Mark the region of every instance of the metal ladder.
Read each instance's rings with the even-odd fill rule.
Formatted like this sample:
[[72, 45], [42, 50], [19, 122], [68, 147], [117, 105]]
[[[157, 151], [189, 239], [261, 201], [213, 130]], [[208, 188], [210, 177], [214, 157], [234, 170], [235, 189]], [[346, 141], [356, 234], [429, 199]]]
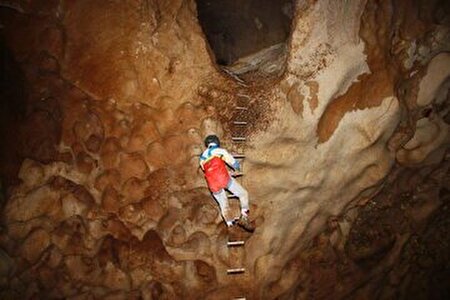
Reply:
[[[246, 127], [248, 124], [244, 116], [249, 113], [249, 109], [248, 104], [249, 104], [250, 96], [242, 93], [237, 93], [238, 102], [235, 108], [235, 113], [233, 123], [233, 127], [231, 141], [234, 145], [238, 145], [241, 146], [241, 151], [233, 153], [233, 158], [241, 160], [241, 170], [243, 170], [243, 161], [246, 157], [244, 151], [245, 143], [247, 140], [245, 132], [246, 132]], [[227, 247], [232, 251], [231, 249], [234, 248], [244, 247], [246, 242], [242, 239], [235, 240], [231, 240], [229, 235], [227, 243]], [[245, 267], [241, 266], [230, 268], [227, 269], [227, 275], [236, 276], [240, 274], [244, 274], [246, 271]], [[235, 300], [246, 300], [246, 297], [236, 297]], [[229, 193], [228, 198], [235, 198], [235, 196]], [[243, 172], [239, 174], [235, 174], [235, 177], [242, 176]]]

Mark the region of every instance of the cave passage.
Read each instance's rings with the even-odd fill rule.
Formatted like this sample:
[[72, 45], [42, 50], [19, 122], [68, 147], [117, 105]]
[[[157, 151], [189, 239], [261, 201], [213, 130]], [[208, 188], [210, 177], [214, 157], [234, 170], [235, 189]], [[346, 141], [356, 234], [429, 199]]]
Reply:
[[216, 63], [223, 66], [227, 66], [231, 65], [241, 58], [247, 56], [251, 55], [278, 44], [284, 45], [290, 33], [293, 7], [293, 0], [196, 0], [197, 4], [198, 18], [211, 48], [215, 56]]

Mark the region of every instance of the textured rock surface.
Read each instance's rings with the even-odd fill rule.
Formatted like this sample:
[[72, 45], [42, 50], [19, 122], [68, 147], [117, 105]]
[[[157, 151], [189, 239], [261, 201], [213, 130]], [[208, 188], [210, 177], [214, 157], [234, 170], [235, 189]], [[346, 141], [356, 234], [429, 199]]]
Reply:
[[[266, 78], [267, 72], [248, 74], [251, 81], [246, 88], [216, 69], [198, 22], [195, 1], [49, 1], [0, 1], [2, 68], [0, 120], [1, 188], [0, 277], [1, 299], [229, 299], [238, 295], [253, 299], [330, 299], [412, 299], [444, 299], [448, 297], [449, 247], [449, 81], [450, 21], [447, 1], [297, 1], [284, 74], [278, 78]], [[243, 257], [235, 257], [225, 246], [228, 235], [196, 163], [205, 134], [218, 133], [226, 145], [234, 132], [231, 122], [241, 92], [251, 95], [249, 125], [242, 133], [248, 135], [244, 183], [250, 193], [257, 230], [248, 238]], [[238, 261], [248, 269], [245, 276], [233, 279], [226, 275], [226, 269]]]

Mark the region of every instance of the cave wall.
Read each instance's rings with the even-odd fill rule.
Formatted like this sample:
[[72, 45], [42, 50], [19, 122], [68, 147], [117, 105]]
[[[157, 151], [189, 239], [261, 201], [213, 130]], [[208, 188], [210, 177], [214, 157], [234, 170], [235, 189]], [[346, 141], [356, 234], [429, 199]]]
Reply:
[[[2, 70], [2, 87], [27, 93], [16, 95], [12, 92], [2, 93], [2, 127], [6, 142], [2, 144], [2, 191], [7, 195], [2, 210], [2, 298], [26, 298], [111, 297], [155, 299], [189, 297], [204, 290], [206, 285], [217, 286], [208, 237], [223, 229], [198, 167], [198, 156], [204, 134], [221, 131], [216, 112], [204, 105], [197, 93], [198, 86], [206, 77], [219, 85], [226, 80], [219, 76], [212, 65], [195, 14], [195, 4], [191, 1], [72, 2], [54, 1], [22, 1], [1, 10], [3, 51], [11, 54], [3, 60], [9, 67]], [[170, 248], [182, 253], [176, 259], [166, 251]], [[200, 248], [205, 255], [196, 255]]]
[[[385, 274], [403, 256], [402, 250], [412, 232], [416, 233], [423, 222], [402, 214], [387, 213], [377, 219], [382, 213], [378, 212], [369, 225], [353, 228], [354, 232], [373, 231], [363, 244], [346, 239], [359, 212], [359, 205], [363, 206], [375, 196], [400, 206], [402, 192], [412, 197], [422, 199], [415, 209], [425, 206], [430, 207], [423, 217], [446, 207], [448, 196], [435, 194], [448, 184], [448, 117], [448, 69], [445, 63], [439, 64], [442, 71], [433, 72], [434, 60], [444, 61], [450, 43], [448, 21], [438, 21], [432, 17], [418, 16], [426, 3], [416, 2], [411, 6], [399, 2], [379, 1], [318, 1], [314, 3], [299, 0], [288, 60], [287, 73], [278, 86], [274, 120], [266, 131], [254, 136], [248, 183], [254, 191], [264, 217], [260, 239], [251, 239], [248, 252], [253, 254], [251, 260], [260, 285], [260, 297], [288, 299], [327, 298], [331, 293], [336, 298], [374, 299], [382, 296], [381, 287], [387, 280]], [[399, 175], [394, 170], [401, 167], [419, 170], [425, 164], [436, 171], [434, 179], [426, 179], [431, 173], [426, 173], [397, 189], [379, 191], [387, 182], [385, 177], [393, 171], [405, 183], [411, 175]], [[407, 299], [412, 285], [408, 278], [393, 271], [390, 275], [406, 286], [395, 296]], [[408, 220], [408, 225], [416, 229], [400, 233], [388, 219], [401, 217]], [[421, 180], [428, 182], [434, 180], [433, 193], [426, 197], [413, 186]], [[368, 268], [361, 261], [371, 256], [376, 262]], [[427, 10], [436, 12], [445, 4], [436, 2]], [[367, 253], [353, 256], [353, 247]], [[420, 98], [427, 93], [427, 106]], [[330, 264], [336, 267], [317, 267], [322, 264]], [[345, 272], [356, 275], [349, 280]], [[448, 286], [437, 289], [448, 292]], [[384, 225], [391, 226], [387, 234]], [[427, 292], [433, 293], [433, 288], [428, 288]], [[423, 292], [422, 297], [431, 297]]]
[[226, 146], [232, 131], [230, 124], [238, 91], [243, 87], [217, 70], [196, 16], [195, 1], [44, 1], [0, 2], [2, 62], [1, 131], [6, 140], [1, 146], [2, 211], [0, 241], [2, 298], [145, 299], [227, 299], [241, 294], [253, 299], [365, 298], [409, 298], [413, 295], [445, 299], [448, 288], [432, 283], [446, 280], [448, 244], [438, 242], [448, 235], [448, 142], [449, 34], [448, 5], [443, 1], [297, 1], [285, 73], [281, 78], [252, 83], [247, 90], [254, 99], [246, 153], [244, 185], [249, 189], [257, 229], [246, 244], [244, 264], [248, 271], [245, 280], [230, 280], [224, 271], [230, 266], [225, 245], [227, 234], [196, 163], [204, 135], [214, 132], [222, 136]]

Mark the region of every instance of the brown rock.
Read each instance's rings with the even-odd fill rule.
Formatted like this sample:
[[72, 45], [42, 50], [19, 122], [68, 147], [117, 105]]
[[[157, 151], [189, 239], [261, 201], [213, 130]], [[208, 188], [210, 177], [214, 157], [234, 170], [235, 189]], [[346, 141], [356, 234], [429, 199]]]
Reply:
[[196, 205], [194, 206], [193, 213], [195, 221], [199, 224], [210, 224], [214, 222], [217, 218], [219, 213], [217, 208], [210, 204], [206, 204], [202, 203], [204, 204]]
[[89, 207], [89, 203], [80, 199], [80, 198], [72, 194], [68, 194], [61, 199], [62, 205], [62, 210], [64, 214], [65, 218], [67, 218], [71, 217], [75, 215], [80, 215], [78, 216], [84, 215], [87, 210]]
[[91, 152], [93, 152], [95, 153], [99, 151], [102, 143], [102, 139], [100, 136], [93, 134], [91, 134], [85, 143], [86, 149]]
[[148, 145], [157, 140], [160, 136], [157, 128], [153, 122], [147, 120], [142, 123], [137, 125], [133, 129], [130, 137], [128, 141], [127, 151], [130, 152], [145, 151]]
[[172, 136], [167, 138], [163, 141], [164, 153], [166, 160], [169, 165], [177, 165], [185, 163], [190, 158], [189, 154], [186, 150], [187, 145], [186, 141], [186, 137], [180, 135], [178, 136]]
[[196, 268], [197, 274], [202, 280], [210, 285], [214, 284], [216, 280], [216, 270], [211, 266], [203, 261], [199, 260], [193, 261]]
[[0, 248], [0, 282], [4, 285], [6, 280], [5, 280], [9, 275], [14, 270], [15, 266], [14, 260], [8, 254], [4, 249]]
[[39, 71], [42, 73], [51, 73], [56, 74], [54, 73], [59, 73], [60, 67], [58, 62], [55, 57], [52, 56], [47, 53], [43, 52], [40, 56], [39, 63]]
[[67, 269], [67, 271], [72, 280], [84, 282], [89, 283], [94, 283], [91, 281], [94, 276], [93, 272], [95, 271], [95, 265], [93, 265], [91, 259], [77, 255], [69, 255], [64, 258], [64, 264]]
[[80, 152], [80, 153], [76, 155], [76, 164], [79, 171], [85, 174], [90, 174], [97, 165], [97, 162], [90, 155], [85, 152]]
[[45, 230], [41, 229], [37, 229], [32, 232], [28, 236], [22, 246], [20, 252], [21, 256], [31, 263], [35, 263], [37, 260], [50, 244], [50, 236]]
[[109, 235], [102, 240], [96, 255], [98, 258], [98, 262], [101, 268], [104, 268], [108, 262], [115, 264], [119, 264], [118, 250], [120, 245], [120, 242], [112, 237], [113, 236]]
[[109, 185], [117, 187], [120, 186], [121, 180], [121, 176], [119, 171], [115, 169], [110, 169], [105, 171], [96, 178], [95, 183], [95, 187], [98, 191], [102, 191]]
[[209, 237], [203, 232], [198, 231], [190, 235], [187, 241], [183, 246], [183, 248], [189, 251], [193, 251], [202, 252], [205, 250], [203, 249], [209, 249], [210, 241]]
[[145, 158], [150, 168], [150, 171], [154, 171], [165, 166], [168, 162], [168, 160], [165, 155], [165, 150], [164, 146], [160, 143], [159, 142], [155, 142], [150, 144], [147, 148]]
[[45, 175], [44, 168], [37, 162], [27, 159], [26, 158], [22, 164], [18, 177], [23, 180], [23, 181], [26, 185], [31, 187], [41, 183], [43, 180]]
[[114, 137], [118, 138], [119, 139], [128, 138], [129, 135], [130, 137], [130, 123], [126, 118], [125, 120], [125, 116], [120, 116], [121, 119], [117, 120], [113, 125], [110, 134]]
[[77, 155], [82, 152], [84, 151], [83, 146], [80, 142], [75, 142], [71, 145], [72, 151], [75, 155]]
[[148, 284], [148, 285], [143, 287], [142, 290], [142, 294], [145, 300], [146, 299], [162, 299], [162, 298], [164, 294], [164, 290], [163, 286], [160, 282], [153, 280]]
[[184, 228], [180, 225], [178, 225], [174, 227], [171, 233], [169, 241], [174, 244], [176, 245], [180, 245], [184, 243], [186, 239], [186, 232]]
[[53, 116], [46, 111], [38, 110], [31, 113], [27, 118], [25, 122], [28, 127], [23, 137], [23, 146], [22, 155], [35, 160], [47, 163], [53, 160], [56, 155], [55, 143], [57, 145], [60, 134], [60, 124]]
[[125, 299], [136, 300], [140, 300], [142, 299], [140, 291], [132, 291], [128, 292], [124, 291], [118, 291], [107, 294], [103, 299], [108, 300], [120, 300]]
[[169, 208], [164, 216], [161, 220], [159, 224], [160, 230], [168, 232], [171, 231], [175, 224], [181, 220], [182, 213], [182, 209], [173, 208]]
[[116, 138], [114, 137], [111, 137], [107, 138], [103, 145], [100, 156], [101, 156], [101, 160], [102, 164], [105, 169], [111, 169], [116, 168], [119, 162], [119, 153], [121, 149], [120, 141]]
[[44, 15], [53, 16], [57, 14], [59, 2], [58, 0], [33, 0], [29, 2], [29, 6], [30, 10], [41, 15]]
[[130, 223], [137, 226], [142, 226], [147, 220], [145, 213], [142, 208], [143, 207], [139, 204], [130, 204], [121, 208], [119, 212], [119, 218], [123, 221]]
[[63, 257], [60, 251], [55, 247], [51, 247], [50, 253], [47, 261], [47, 265], [51, 268], [57, 268], [60, 264], [62, 260]]
[[[53, 220], [43, 216], [41, 217], [34, 218], [24, 222], [15, 222], [8, 224], [8, 236], [15, 240], [24, 240], [33, 229], [41, 227], [48, 232], [52, 231], [56, 226]], [[14, 250], [14, 245], [13, 248]]]
[[200, 115], [199, 115], [198, 111], [192, 103], [188, 102], [182, 104], [177, 110], [175, 114], [178, 121], [178, 126], [179, 124], [180, 129], [185, 129], [193, 127], [199, 126]]
[[40, 282], [45, 288], [46, 289], [51, 290], [54, 288], [57, 281], [56, 278], [59, 274], [52, 269], [44, 265], [39, 267], [38, 272], [40, 280]]
[[45, 28], [40, 35], [40, 43], [41, 47], [47, 51], [51, 55], [58, 58], [62, 58], [64, 43], [63, 45], [64, 37], [64, 33], [62, 29], [56, 25]]
[[25, 196], [20, 196], [9, 200], [5, 208], [5, 218], [7, 222], [20, 221], [27, 221], [31, 219], [40, 217], [41, 216], [56, 217], [60, 216], [61, 210], [61, 205], [59, 201], [60, 194], [58, 191], [54, 190], [47, 186], [42, 186], [34, 190], [33, 190]]
[[134, 203], [145, 197], [146, 190], [148, 186], [148, 184], [147, 180], [143, 180], [135, 177], [130, 177], [122, 186], [121, 193], [124, 197], [124, 202], [127, 203]]
[[117, 219], [107, 219], [109, 220], [105, 221], [106, 225], [105, 228], [107, 232], [108, 232], [115, 238], [122, 241], [128, 241], [132, 236], [131, 232], [130, 231], [123, 223], [123, 222]]
[[66, 217], [71, 216], [75, 214], [82, 214], [95, 204], [95, 201], [93, 197], [90, 193], [84, 186], [76, 184], [76, 183], [70, 180], [60, 176], [56, 176], [51, 179], [50, 184], [53, 188], [65, 193], [65, 194], [61, 202], [64, 206], [64, 211], [63, 211], [66, 215]]
[[158, 114], [155, 115], [155, 123], [158, 131], [161, 136], [165, 136], [169, 131], [170, 126], [174, 126], [173, 125], [175, 118], [175, 114], [173, 110], [169, 108], [161, 110]]
[[146, 163], [140, 154], [136, 153], [129, 154], [125, 153], [121, 153], [119, 167], [121, 171], [122, 178], [127, 179], [134, 177], [140, 178], [142, 179], [146, 177], [148, 173], [148, 168]]
[[119, 268], [113, 265], [112, 263], [108, 262], [106, 265], [105, 269], [103, 271], [103, 285], [109, 287], [110, 289], [117, 290], [129, 290], [131, 285], [130, 280], [130, 278]]
[[51, 233], [51, 239], [52, 243], [56, 245], [61, 251], [63, 255], [81, 255], [86, 252], [85, 243], [87, 242], [86, 235], [86, 231], [84, 223], [80, 217], [76, 216], [66, 220], [56, 229]]
[[308, 101], [311, 111], [314, 112], [314, 111], [317, 107], [319, 103], [318, 102], [318, 92], [319, 86], [317, 82], [315, 81], [309, 81], [304, 84], [309, 87], [309, 94]]
[[161, 219], [165, 212], [164, 209], [157, 199], [153, 197], [148, 197], [146, 198], [145, 198], [141, 201], [143, 210], [144, 210], [148, 217], [158, 223], [160, 219]]
[[132, 134], [128, 140], [126, 151], [131, 152], [138, 152], [145, 151], [145, 150], [147, 146], [146, 138], [142, 135], [138, 134]]
[[299, 83], [297, 83], [292, 86], [287, 94], [287, 98], [290, 103], [292, 108], [297, 115], [303, 115], [303, 105], [304, 95], [298, 90], [299, 86]]
[[102, 155], [102, 163], [105, 169], [112, 169], [118, 167], [119, 159], [119, 154], [116, 152], [103, 152]]
[[102, 148], [102, 152], [118, 152], [121, 150], [121, 146], [119, 141], [118, 138], [114, 137], [108, 137], [105, 141], [103, 146]]
[[100, 118], [97, 113], [91, 111], [84, 114], [81, 120], [77, 121], [74, 125], [73, 130], [75, 136], [79, 142], [83, 143], [87, 150], [93, 152], [97, 152], [99, 151], [104, 138], [104, 127]]
[[112, 185], [108, 185], [104, 190], [102, 196], [102, 206], [105, 211], [113, 213], [117, 213], [122, 205], [121, 196], [117, 191]]

